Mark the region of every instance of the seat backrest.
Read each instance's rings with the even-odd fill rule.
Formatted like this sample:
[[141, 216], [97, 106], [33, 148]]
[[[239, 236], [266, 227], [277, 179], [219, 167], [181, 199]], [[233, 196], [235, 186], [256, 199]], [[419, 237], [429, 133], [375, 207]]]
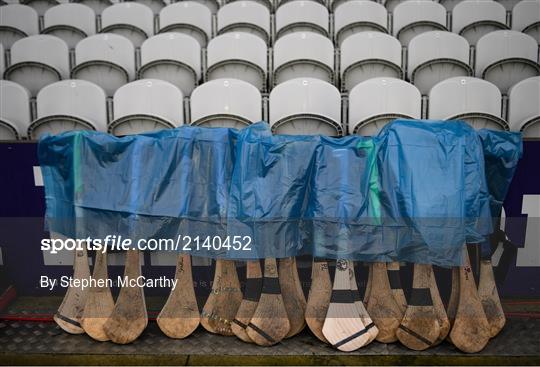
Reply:
[[114, 119], [116, 120], [123, 117], [141, 114], [159, 117], [171, 123], [175, 126], [179, 126], [184, 123], [183, 112], [183, 94], [179, 89], [170, 83], [164, 81], [153, 79], [142, 79], [127, 84], [119, 88], [115, 93], [113, 98], [114, 108]]
[[537, 14], [540, 14], [540, 0], [523, 0], [515, 5], [512, 11], [512, 29], [518, 31], [522, 31], [529, 26], [536, 23], [540, 22], [540, 16]]
[[524, 124], [534, 118], [540, 118], [540, 77], [532, 77], [519, 82], [510, 89], [509, 95], [508, 118], [511, 130], [518, 131], [522, 129]]
[[329, 27], [329, 14], [327, 8], [323, 5], [315, 1], [306, 0], [292, 0], [278, 7], [275, 13], [276, 31], [277, 36], [286, 27], [290, 26], [296, 23], [308, 23], [328, 33]]
[[403, 28], [412, 24], [419, 22], [427, 21], [439, 24], [442, 26], [446, 27], [446, 9], [441, 4], [428, 0], [410, 0], [408, 1], [400, 2], [400, 4], [395, 7], [393, 14], [393, 33], [396, 37]]
[[429, 93], [429, 119], [449, 119], [459, 115], [471, 113], [480, 113], [501, 118], [501, 94], [498, 88], [490, 82], [481, 79], [470, 77], [455, 77], [443, 81], [434, 86]]
[[52, 67], [59, 72], [63, 79], [69, 77], [69, 52], [67, 44], [59, 38], [48, 35], [34, 35], [22, 39], [14, 43], [11, 49], [11, 65], [26, 62], [37, 62], [45, 64]]
[[76, 65], [86, 62], [100, 60], [107, 61], [118, 65], [124, 68], [128, 73], [131, 80], [135, 75], [135, 51], [132, 43], [126, 37], [114, 34], [106, 33], [104, 34], [99, 34], [85, 38], [78, 43], [75, 50], [75, 55]]
[[172, 32], [168, 33], [164, 33], [151, 37], [144, 42], [141, 47], [141, 65], [158, 60], [173, 60], [185, 63], [193, 69], [199, 80], [201, 73], [201, 48], [199, 43], [192, 37], [179, 33]]
[[131, 2], [122, 2], [108, 7], [104, 10], [101, 16], [102, 28], [105, 28], [112, 25], [121, 24], [127, 24], [138, 28], [144, 31], [147, 37], [153, 36], [154, 30], [154, 14], [150, 8], [142, 4]]
[[532, 37], [520, 32], [507, 30], [501, 30], [489, 33], [480, 38], [477, 43], [476, 52], [476, 76], [481, 77], [485, 69], [491, 65], [502, 60], [513, 58], [520, 58], [529, 60], [536, 63], [537, 59], [538, 46], [536, 42]]
[[363, 22], [375, 24], [387, 30], [387, 13], [386, 8], [382, 5], [372, 1], [360, 0], [353, 0], [341, 3], [335, 10], [334, 15], [335, 32], [336, 34], [345, 27], [352, 24]]
[[90, 82], [82, 80], [64, 80], [51, 84], [41, 89], [37, 96], [37, 117], [41, 118], [50, 116], [65, 115], [77, 117], [85, 120], [91, 123], [96, 130], [105, 132], [107, 127], [107, 119], [106, 96], [104, 91], [98, 86]]
[[304, 59], [317, 61], [327, 66], [332, 69], [334, 68], [334, 48], [333, 44], [328, 38], [313, 32], [295, 32], [286, 35], [277, 40], [274, 45], [274, 70], [283, 65], [291, 61]]
[[218, 32], [229, 26], [238, 23], [246, 23], [261, 27], [269, 36], [270, 32], [270, 12], [267, 7], [259, 3], [252, 1], [245, 1], [237, 1], [227, 4], [220, 8], [217, 14], [217, 28]]
[[30, 123], [30, 104], [29, 106], [30, 95], [25, 88], [13, 82], [5, 80], [0, 80], [0, 120], [13, 124], [12, 127], [16, 129], [20, 137], [27, 137], [27, 129]]
[[209, 8], [195, 1], [181, 1], [167, 6], [160, 11], [159, 20], [160, 29], [163, 29], [174, 24], [186, 24], [193, 25], [204, 31], [209, 39], [210, 39], [212, 31], [212, 15]]
[[[18, 4], [10, 4], [2, 6], [0, 13], [0, 27], [8, 27], [16, 29], [25, 34], [27, 36], [39, 34], [38, 23], [38, 13], [32, 8], [30, 6]], [[10, 39], [4, 39], [0, 31], [0, 40], [6, 49], [10, 48], [14, 40]]]
[[356, 127], [369, 120], [379, 116], [390, 115], [395, 115], [404, 116], [417, 119], [421, 118], [421, 95], [419, 91], [415, 86], [400, 79], [380, 77], [367, 80], [356, 85], [349, 93], [349, 133], [354, 133]]
[[317, 79], [309, 78], [298, 78], [283, 82], [272, 89], [270, 96], [270, 124], [272, 125], [289, 116], [304, 114], [318, 115], [333, 121], [338, 124], [341, 124], [341, 98], [339, 90], [331, 84]]
[[469, 44], [465, 38], [454, 33], [442, 31], [430, 31], [418, 35], [410, 41], [408, 49], [408, 75], [410, 80], [415, 69], [419, 66], [431, 60], [444, 59], [449, 59], [461, 61], [465, 64], [469, 65]]
[[216, 79], [205, 83], [199, 86], [192, 92], [190, 100], [191, 110], [191, 121], [192, 123], [208, 116], [223, 114], [239, 116], [253, 122], [257, 122], [262, 120], [262, 106], [261, 95], [258, 89], [246, 82], [234, 79]]
[[209, 43], [207, 49], [208, 67], [227, 60], [238, 59], [247, 61], [259, 66], [265, 73], [267, 69], [267, 48], [266, 44], [260, 37], [244, 32], [232, 32], [223, 34], [212, 39]]
[[379, 32], [363, 32], [352, 35], [344, 40], [341, 49], [341, 74], [351, 65], [359, 61], [371, 59], [378, 59], [388, 61], [400, 67], [402, 63], [402, 47], [398, 40], [390, 35]]
[[506, 11], [504, 7], [495, 1], [485, 0], [464, 0], [455, 6], [452, 12], [452, 31], [459, 34], [464, 28], [472, 24], [483, 21], [490, 21], [499, 23], [505, 26], [506, 22]]
[[89, 7], [85, 5], [76, 3], [64, 3], [53, 7], [48, 10], [47, 11], [44, 16], [44, 27], [46, 28], [59, 25], [65, 25], [80, 29], [88, 36], [95, 34], [96, 30], [95, 15], [94, 11]]

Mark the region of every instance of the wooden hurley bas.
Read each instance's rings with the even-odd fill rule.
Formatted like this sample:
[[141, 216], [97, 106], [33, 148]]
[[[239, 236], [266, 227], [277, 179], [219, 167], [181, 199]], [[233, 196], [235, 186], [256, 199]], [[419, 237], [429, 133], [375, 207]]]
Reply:
[[[83, 314], [87, 299], [88, 289], [86, 288], [72, 286], [68, 288], [65, 296], [57, 312], [54, 316], [55, 323], [65, 331], [72, 334], [83, 334], [85, 331], [81, 325]], [[87, 252], [85, 248], [81, 250], [76, 250], [74, 255], [73, 276], [74, 279], [88, 279], [90, 275]]]
[[95, 258], [95, 262], [93, 274], [93, 278], [97, 280], [103, 280], [104, 286], [96, 286], [89, 289], [85, 306], [81, 322], [81, 326], [88, 335], [94, 339], [100, 341], [107, 341], [109, 339], [105, 332], [104, 326], [111, 314], [114, 308], [114, 301], [110, 289], [105, 281], [108, 277], [107, 262], [107, 253], [97, 252]]
[[234, 334], [231, 328], [232, 323], [236, 315], [242, 301], [242, 294], [236, 268], [235, 262], [231, 260], [217, 259], [212, 290], [203, 308], [201, 320], [201, 324], [206, 330], [210, 332], [229, 336]]
[[243, 341], [253, 343], [253, 342], [247, 333], [246, 329], [257, 308], [261, 294], [262, 286], [262, 273], [259, 260], [247, 261], [246, 278], [246, 285], [242, 301], [231, 326], [231, 329], [236, 336]]
[[[137, 339], [147, 326], [148, 320], [143, 288], [138, 286], [126, 286], [121, 289], [112, 313], [103, 326], [106, 336], [112, 341], [119, 344], [126, 344], [132, 342]], [[128, 250], [126, 253], [125, 268], [124, 276], [129, 280], [136, 279], [141, 275], [140, 254], [139, 250]]]
[[172, 338], [182, 339], [190, 335], [198, 326], [200, 322], [199, 312], [194, 290], [191, 267], [191, 256], [184, 254], [180, 254], [177, 258], [175, 277], [178, 282], [174, 290], [172, 290], [166, 303], [157, 318], [157, 322], [163, 333]]

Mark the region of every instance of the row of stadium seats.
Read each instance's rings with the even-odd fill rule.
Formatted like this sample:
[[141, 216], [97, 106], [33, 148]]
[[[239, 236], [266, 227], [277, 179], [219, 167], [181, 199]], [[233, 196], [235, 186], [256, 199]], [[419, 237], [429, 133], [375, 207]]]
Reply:
[[72, 61], [67, 46], [60, 38], [49, 35], [29, 36], [14, 43], [10, 51], [10, 61], [3, 72], [3, 78], [21, 84], [34, 96], [45, 86], [59, 80], [70, 78], [88, 80], [102, 87], [108, 96], [112, 96], [119, 87], [135, 79], [152, 78], [168, 81], [179, 88], [187, 97], [200, 81], [224, 78], [234, 78], [247, 81], [263, 92], [287, 80], [300, 77], [317, 78], [340, 86], [343, 91], [349, 91], [360, 82], [375, 77], [405, 78], [417, 86], [424, 96], [438, 82], [454, 76], [476, 76], [492, 82], [506, 95], [510, 87], [521, 80], [540, 74], [537, 43], [531, 37], [519, 32], [502, 30], [491, 32], [480, 39], [475, 51], [474, 68], [470, 62], [469, 45], [463, 37], [450, 32], [432, 31], [420, 34], [410, 41], [406, 59], [402, 61], [402, 50], [396, 38], [380, 32], [361, 32], [348, 37], [343, 43], [340, 53], [336, 53], [331, 42], [322, 35], [311, 32], [294, 32], [279, 39], [269, 54], [265, 43], [254, 35], [242, 32], [228, 33], [212, 39], [207, 48], [205, 59], [197, 41], [188, 35], [172, 32], [153, 36], [144, 42], [140, 50], [140, 66], [136, 67], [135, 49], [127, 38], [114, 34], [101, 34], [88, 37], [77, 43]]
[[[232, 1], [218, 10], [215, 30], [213, 29], [211, 11], [197, 1], [184, 1], [170, 5], [160, 10], [159, 15], [155, 17], [151, 9], [143, 4], [125, 2], [112, 5], [103, 10], [97, 22], [93, 8], [79, 3], [69, 3], [53, 6], [44, 13], [42, 28], [39, 24], [38, 14], [31, 6], [16, 4], [3, 6], [0, 15], [0, 41], [8, 50], [17, 39], [39, 33], [56, 35], [64, 39], [70, 48], [74, 48], [78, 41], [97, 32], [121, 34], [130, 39], [136, 47], [140, 47], [144, 40], [158, 33], [174, 31], [188, 34], [196, 38], [203, 48], [216, 35], [234, 31], [248, 32], [260, 37], [269, 45], [281, 37], [296, 31], [312, 31], [335, 40], [336, 45], [341, 45], [344, 39], [351, 34], [367, 30], [393, 34], [404, 46], [418, 33], [433, 30], [452, 31], [463, 36], [471, 45], [475, 45], [478, 39], [492, 31], [510, 29], [504, 7], [495, 1], [487, 0], [463, 0], [452, 11], [451, 22], [447, 22], [446, 10], [441, 4], [428, 0], [403, 2], [397, 6], [390, 19], [384, 6], [373, 1], [355, 0], [341, 2], [331, 18], [326, 7], [316, 1], [292, 0], [279, 7], [272, 18], [268, 7], [254, 1]], [[510, 19], [511, 29], [529, 34], [540, 44], [540, 0], [523, 0], [515, 6]], [[90, 3], [102, 4], [94, 0]]]
[[[121, 2], [132, 1], [148, 6], [155, 14], [159, 14], [160, 10], [169, 5], [178, 2], [187, 0], [74, 0], [49, 0], [45, 1], [41, 0], [0, 0], [0, 5], [13, 4], [21, 3], [31, 5], [42, 17], [46, 11], [55, 5], [73, 2], [78, 2], [83, 3], [93, 8], [97, 14], [101, 14], [104, 9], [110, 6]], [[194, 0], [205, 5], [214, 15], [220, 8], [238, 0]], [[291, 0], [254, 0], [265, 6], [271, 11], [273, 11]], [[383, 5], [388, 12], [393, 12], [400, 2], [412, 1], [410, 0], [369, 0]], [[342, 3], [350, 0], [313, 0], [333, 11]], [[456, 5], [465, 0], [434, 0], [443, 5], [447, 11], [451, 12]], [[496, 2], [502, 5], [507, 11], [511, 12], [515, 6], [520, 0], [496, 0]]]
[[37, 96], [35, 113], [31, 112], [30, 96], [24, 87], [9, 81], [0, 81], [1, 108], [0, 113], [0, 141], [24, 138], [36, 139], [45, 133], [57, 133], [68, 130], [83, 129], [106, 131], [116, 135], [123, 135], [190, 124], [208, 127], [215, 126], [243, 127], [252, 122], [267, 119], [275, 133], [296, 134], [317, 131], [322, 135], [338, 136], [346, 134], [372, 135], [388, 122], [396, 118], [463, 119], [476, 128], [523, 130], [526, 137], [540, 137], [540, 77], [529, 78], [513, 86], [509, 93], [507, 116], [503, 116], [502, 97], [496, 86], [484, 80], [471, 77], [455, 77], [439, 83], [431, 90], [423, 111], [421, 94], [415, 86], [402, 80], [393, 78], [374, 78], [360, 83], [353, 88], [346, 100], [335, 86], [317, 79], [297, 78], [280, 84], [273, 89], [267, 101], [250, 83], [234, 79], [219, 79], [202, 84], [194, 90], [188, 104], [181, 91], [170, 83], [155, 79], [143, 79], [124, 85], [116, 91], [110, 106], [103, 90], [95, 84], [82, 80], [67, 80], [54, 83], [42, 89]]

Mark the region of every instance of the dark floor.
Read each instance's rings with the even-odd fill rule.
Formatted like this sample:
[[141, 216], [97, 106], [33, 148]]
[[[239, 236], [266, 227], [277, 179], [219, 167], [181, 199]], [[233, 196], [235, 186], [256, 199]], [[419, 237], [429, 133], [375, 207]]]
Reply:
[[[402, 364], [443, 365], [459, 364], [540, 365], [540, 318], [510, 318], [501, 333], [491, 341], [482, 352], [472, 355], [464, 354], [447, 342], [423, 352], [412, 351], [396, 343], [387, 345], [375, 342], [352, 353], [344, 353], [331, 348], [320, 342], [306, 330], [299, 335], [272, 347], [266, 348], [244, 343], [237, 338], [212, 335], [200, 328], [191, 336], [183, 340], [170, 339], [161, 332], [155, 322], [151, 322], [140, 338], [130, 345], [116, 345], [110, 342], [97, 342], [85, 335], [71, 335], [64, 332], [52, 322], [36, 322], [5, 320], [10, 317], [23, 314], [14, 312], [22, 305], [29, 305], [30, 299], [23, 299], [15, 303], [7, 312], [0, 316], [0, 341], [0, 364], [143, 364], [162, 365], [166, 364], [195, 365], [211, 364], [216, 365], [262, 364], [273, 365], [305, 365]], [[30, 317], [42, 317], [50, 307], [57, 304], [57, 298], [33, 302], [34, 308], [24, 314]], [[148, 309], [152, 309], [152, 299]]]

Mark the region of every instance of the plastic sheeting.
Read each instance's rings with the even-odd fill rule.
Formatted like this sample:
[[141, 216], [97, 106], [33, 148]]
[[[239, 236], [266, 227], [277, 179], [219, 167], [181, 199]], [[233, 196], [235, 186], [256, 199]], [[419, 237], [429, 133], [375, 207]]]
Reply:
[[[490, 208], [494, 227], [498, 227], [504, 198], [505, 198], [518, 164], [523, 152], [521, 133], [511, 133], [484, 129], [478, 131], [481, 140], [484, 153], [485, 165], [485, 174], [490, 195]], [[482, 242], [481, 251], [483, 258], [491, 258], [492, 253], [489, 241]]]
[[[510, 181], [513, 172], [500, 173], [498, 166], [484, 167], [484, 148], [495, 156], [506, 155], [521, 156], [519, 137], [510, 133], [477, 132], [463, 122], [433, 122], [398, 120], [386, 126], [377, 137], [273, 136], [266, 123], [258, 123], [239, 131], [233, 129], [186, 127], [120, 138], [97, 132], [77, 131], [41, 138], [39, 146], [39, 156], [45, 184], [47, 209], [46, 218], [50, 230], [69, 237], [100, 238], [113, 234], [133, 238], [175, 238], [179, 235], [195, 237], [251, 237], [250, 250], [190, 246], [191, 255], [240, 259], [295, 256], [300, 254], [367, 261], [408, 261], [450, 266], [460, 264], [462, 247], [465, 242], [481, 244], [492, 231], [489, 193], [485, 174], [499, 173]], [[486, 143], [498, 136], [507, 141], [506, 145]]]

